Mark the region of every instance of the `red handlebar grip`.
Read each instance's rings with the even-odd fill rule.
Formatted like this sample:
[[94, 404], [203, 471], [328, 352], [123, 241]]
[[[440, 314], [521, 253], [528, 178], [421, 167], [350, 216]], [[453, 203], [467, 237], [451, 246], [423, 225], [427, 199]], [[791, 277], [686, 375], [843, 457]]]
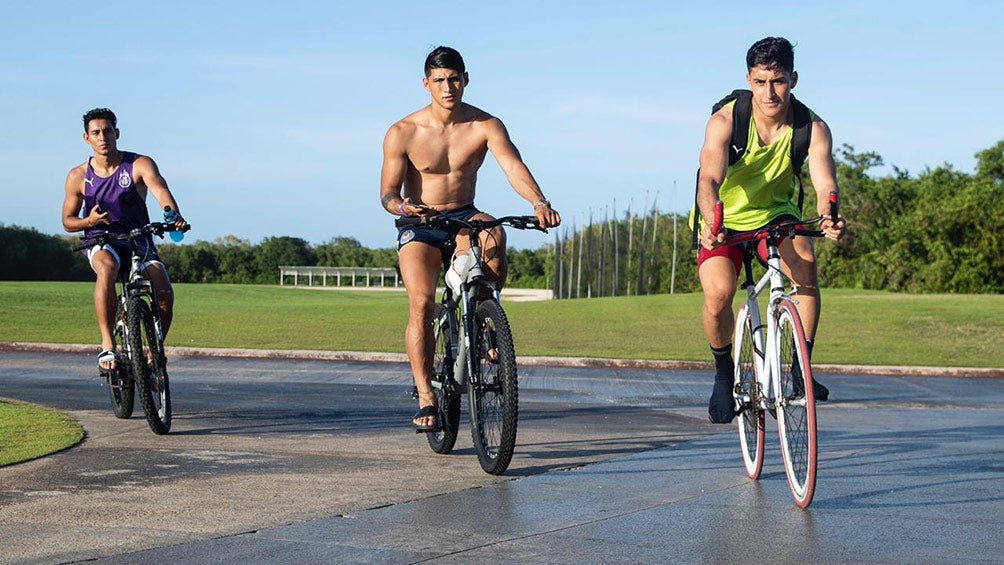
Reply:
[[833, 222], [836, 222], [838, 217], [838, 194], [835, 190], [830, 192], [829, 196], [830, 212], [830, 217]]
[[711, 227], [712, 235], [716, 236], [721, 233], [723, 222], [723, 204], [721, 200], [717, 200], [715, 204], [714, 217], [713, 223]]

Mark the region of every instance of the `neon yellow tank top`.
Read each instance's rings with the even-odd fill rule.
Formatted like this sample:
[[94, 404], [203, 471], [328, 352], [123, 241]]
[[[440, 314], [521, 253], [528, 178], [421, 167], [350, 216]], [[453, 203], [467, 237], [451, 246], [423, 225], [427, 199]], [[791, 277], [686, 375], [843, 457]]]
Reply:
[[719, 190], [719, 196], [723, 203], [725, 228], [741, 231], [758, 229], [778, 217], [786, 214], [802, 217], [794, 199], [797, 188], [797, 180], [792, 170], [790, 154], [793, 130], [790, 126], [773, 144], [761, 146], [753, 117], [751, 116], [746, 152], [740, 160], [728, 168], [725, 178]]
[[770, 145], [761, 146], [754, 121], [751, 115], [747, 150], [742, 159], [728, 168], [725, 178], [719, 190], [720, 198], [724, 205], [724, 223], [727, 228], [743, 231], [759, 228], [781, 215], [788, 214], [800, 217], [800, 211], [793, 200], [797, 187], [797, 180], [792, 170], [790, 153], [793, 130], [791, 126]]

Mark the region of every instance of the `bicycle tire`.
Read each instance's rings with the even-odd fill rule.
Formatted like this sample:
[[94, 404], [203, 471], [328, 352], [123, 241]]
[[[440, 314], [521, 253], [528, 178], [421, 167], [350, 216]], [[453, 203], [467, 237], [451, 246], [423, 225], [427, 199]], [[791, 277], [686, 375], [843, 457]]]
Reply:
[[748, 308], [745, 304], [739, 311], [736, 321], [736, 331], [734, 340], [735, 354], [735, 392], [739, 406], [739, 415], [737, 419], [738, 432], [745, 469], [749, 478], [755, 480], [761, 475], [763, 465], [764, 445], [764, 412], [760, 404], [761, 392], [757, 372], [757, 355], [754, 338], [755, 334]]
[[778, 414], [778, 427], [784, 464], [790, 490], [797, 506], [804, 508], [811, 504], [816, 482], [817, 460], [816, 417], [808, 350], [800, 318], [793, 302], [789, 299], [783, 299], [778, 305], [776, 312], [776, 349], [778, 356], [776, 387]]
[[[429, 445], [434, 452], [446, 455], [452, 451], [458, 435], [461, 406], [461, 400], [458, 386], [454, 380], [454, 357], [453, 341], [455, 337], [452, 332], [450, 317], [455, 314], [441, 304], [437, 304], [433, 315], [433, 331], [435, 342], [433, 362], [433, 374], [431, 383], [437, 404], [440, 408], [440, 430], [426, 434]], [[452, 327], [456, 328], [456, 323], [452, 323]]]
[[155, 327], [153, 315], [147, 302], [136, 297], [131, 302], [129, 313], [130, 342], [132, 350], [132, 364], [137, 388], [147, 421], [152, 431], [159, 435], [167, 434], [171, 426], [171, 405], [169, 381], [166, 369], [166, 359], [161, 342]]
[[[469, 405], [473, 441], [482, 469], [489, 474], [500, 475], [507, 469], [514, 451], [516, 438], [518, 417], [518, 385], [515, 353], [509, 323], [500, 305], [495, 300], [482, 300], [475, 308], [475, 325], [469, 355], [474, 355], [474, 374], [469, 381]], [[496, 353], [493, 359], [489, 352], [494, 349]]]
[[131, 375], [131, 357], [128, 341], [127, 322], [124, 318], [122, 310], [122, 304], [120, 303], [117, 310], [115, 318], [116, 323], [113, 329], [113, 339], [114, 349], [119, 360], [115, 370], [109, 372], [106, 378], [113, 407], [113, 412], [116, 417], [122, 419], [129, 419], [132, 415], [134, 408], [135, 390], [134, 381]]

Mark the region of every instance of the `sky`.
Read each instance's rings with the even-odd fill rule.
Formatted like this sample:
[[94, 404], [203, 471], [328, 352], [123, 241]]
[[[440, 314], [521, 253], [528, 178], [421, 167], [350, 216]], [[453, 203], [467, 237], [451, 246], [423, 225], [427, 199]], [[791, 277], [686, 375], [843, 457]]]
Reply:
[[[193, 228], [185, 242], [235, 236], [255, 244], [270, 236], [294, 236], [316, 245], [348, 236], [371, 248], [393, 247], [397, 230], [378, 200], [383, 137], [391, 124], [431, 101], [421, 84], [425, 55], [438, 44], [461, 51], [471, 77], [464, 100], [500, 118], [546, 196], [564, 218], [563, 230], [595, 218], [655, 207], [664, 212], [684, 212], [692, 204], [698, 154], [712, 103], [744, 84], [746, 49], [764, 36], [785, 36], [795, 45], [796, 95], [829, 124], [835, 144], [878, 153], [888, 165], [872, 174], [890, 174], [893, 166], [914, 175], [945, 163], [963, 172], [975, 171], [974, 154], [1004, 139], [1004, 113], [995, 108], [1004, 86], [999, 36], [1004, 4], [984, 1], [842, 2], [549, 2], [228, 1], [62, 2], [40, 0], [7, 5], [0, 27], [0, 103], [7, 109], [0, 144], [4, 180], [0, 185], [0, 222], [60, 235], [66, 173], [92, 154], [83, 140], [82, 113], [96, 106], [115, 110], [121, 132], [119, 148], [153, 157]], [[477, 205], [496, 215], [531, 213], [531, 206], [513, 191], [493, 159], [487, 158], [478, 178]], [[530, 232], [509, 234], [512, 247], [536, 248], [554, 237]], [[160, 216], [149, 197], [152, 219]]]

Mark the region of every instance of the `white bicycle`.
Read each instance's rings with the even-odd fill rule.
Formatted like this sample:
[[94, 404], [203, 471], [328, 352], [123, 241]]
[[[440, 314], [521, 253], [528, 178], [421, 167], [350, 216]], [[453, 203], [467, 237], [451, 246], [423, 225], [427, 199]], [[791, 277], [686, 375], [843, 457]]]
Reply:
[[[763, 467], [765, 412], [776, 418], [785, 470], [790, 490], [797, 506], [804, 508], [810, 505], [815, 491], [817, 464], [817, 427], [812, 372], [804, 330], [796, 305], [798, 298], [794, 290], [787, 290], [777, 246], [784, 239], [796, 236], [823, 237], [823, 232], [804, 228], [824, 220], [822, 216], [809, 220], [785, 220], [754, 231], [731, 234], [726, 239], [726, 244], [744, 244], [744, 262], [746, 301], [737, 314], [734, 341], [735, 380], [734, 389], [739, 437], [747, 475], [756, 481]], [[752, 260], [765, 252], [766, 271], [756, 282], [752, 274]], [[830, 218], [838, 218], [836, 192], [830, 195]], [[713, 231], [717, 234], [721, 225], [721, 210], [719, 201]], [[769, 290], [765, 314], [761, 312], [759, 297]]]

